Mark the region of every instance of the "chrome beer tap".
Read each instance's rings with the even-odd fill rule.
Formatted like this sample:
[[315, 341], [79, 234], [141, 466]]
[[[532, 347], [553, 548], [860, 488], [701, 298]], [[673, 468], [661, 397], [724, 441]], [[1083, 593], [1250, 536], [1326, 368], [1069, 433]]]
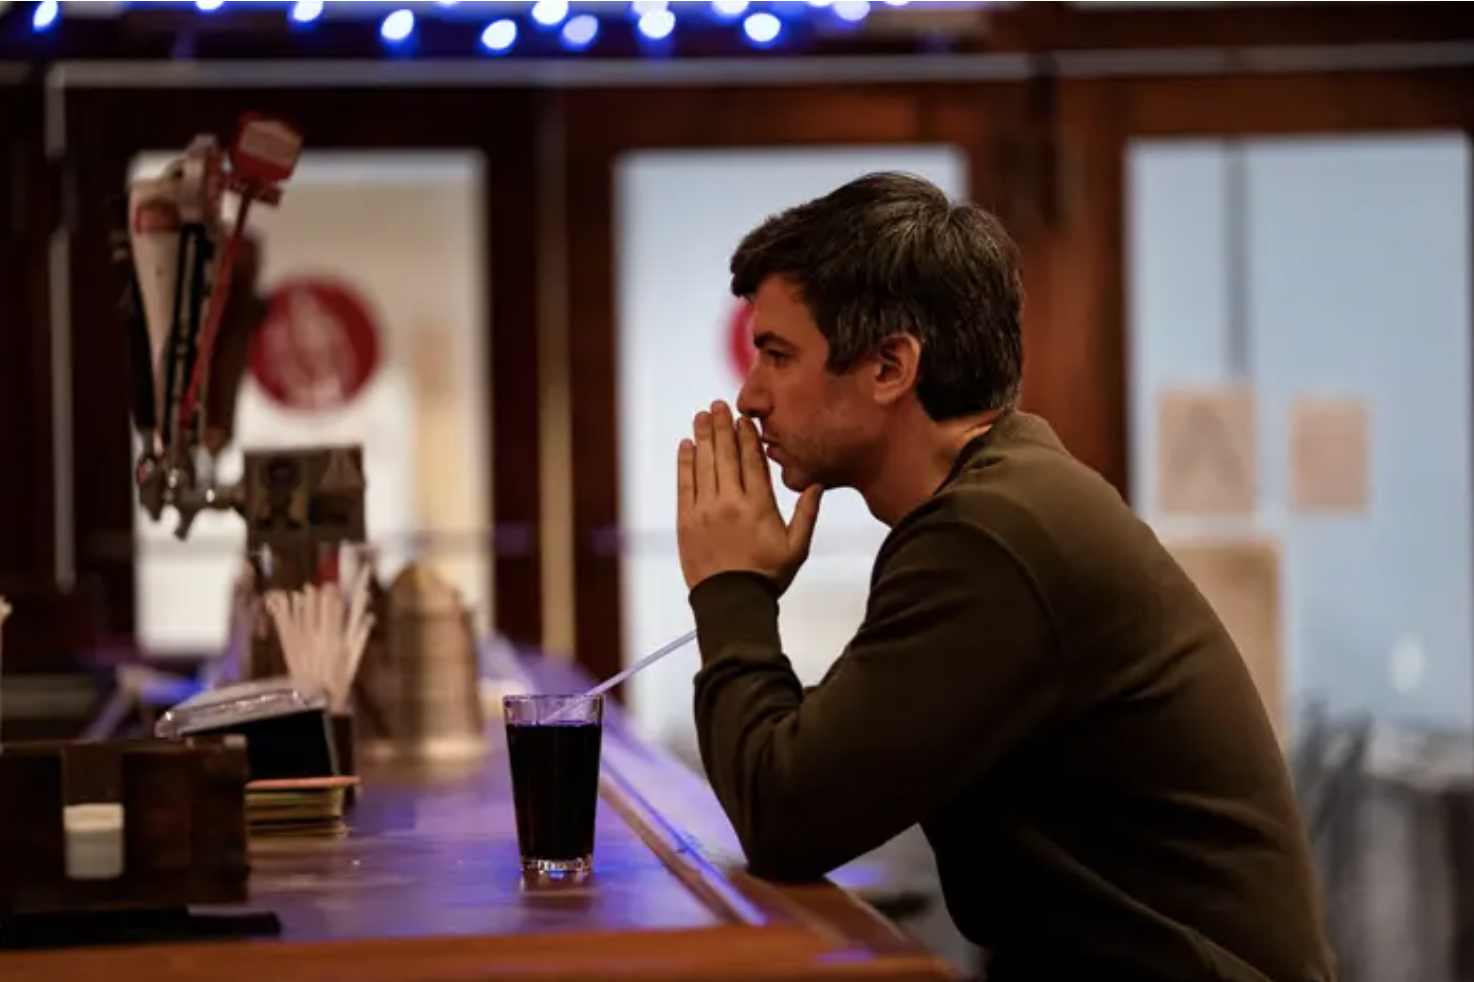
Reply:
[[[186, 539], [198, 515], [206, 511], [241, 511], [243, 494], [239, 486], [219, 484], [215, 461], [224, 443], [220, 426], [212, 426], [206, 406], [224, 397], [233, 402], [236, 378], [220, 377], [214, 349], [231, 299], [234, 267], [242, 249], [249, 208], [254, 201], [277, 204], [283, 182], [294, 172], [303, 146], [300, 134], [282, 122], [248, 114], [228, 151], [222, 152], [214, 136], [199, 136], [157, 177], [135, 180], [114, 210], [113, 261], [121, 281], [120, 312], [128, 330], [134, 424], [141, 446], [134, 474], [141, 507], [156, 522], [172, 507], [177, 517], [175, 536]], [[227, 190], [238, 195], [237, 217], [227, 233], [221, 207]], [[212, 381], [231, 390], [211, 398]]]

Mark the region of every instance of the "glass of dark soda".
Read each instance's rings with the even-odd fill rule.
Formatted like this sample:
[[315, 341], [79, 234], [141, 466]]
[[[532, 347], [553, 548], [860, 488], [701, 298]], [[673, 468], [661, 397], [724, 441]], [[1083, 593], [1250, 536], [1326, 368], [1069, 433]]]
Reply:
[[516, 695], [503, 698], [517, 831], [523, 872], [552, 876], [579, 876], [591, 872], [599, 785], [603, 706], [603, 695]]

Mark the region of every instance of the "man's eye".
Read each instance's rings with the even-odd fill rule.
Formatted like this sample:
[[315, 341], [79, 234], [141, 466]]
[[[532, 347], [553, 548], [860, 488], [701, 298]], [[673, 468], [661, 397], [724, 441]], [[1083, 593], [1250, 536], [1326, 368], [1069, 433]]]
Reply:
[[788, 356], [784, 353], [769, 348], [762, 351], [762, 356], [771, 363], [777, 364], [786, 360]]

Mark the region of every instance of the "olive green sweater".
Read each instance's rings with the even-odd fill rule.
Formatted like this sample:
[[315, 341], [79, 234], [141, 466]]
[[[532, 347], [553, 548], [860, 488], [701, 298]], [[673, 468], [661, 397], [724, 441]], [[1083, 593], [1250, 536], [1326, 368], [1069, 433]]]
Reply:
[[818, 878], [919, 823], [933, 848], [947, 906], [964, 936], [993, 953], [989, 979], [1323, 982], [1333, 978], [1308, 846], [1280, 748], [1239, 652], [1210, 606], [1148, 528], [1105, 481], [1068, 455], [1044, 420], [1012, 411], [964, 451], [943, 487], [893, 528], [876, 559], [865, 620], [820, 685], [806, 692], [781, 649], [776, 588], [757, 573], [728, 573], [709, 578], [691, 592], [703, 664], [695, 683], [695, 720], [705, 769], [756, 873], [774, 879]]

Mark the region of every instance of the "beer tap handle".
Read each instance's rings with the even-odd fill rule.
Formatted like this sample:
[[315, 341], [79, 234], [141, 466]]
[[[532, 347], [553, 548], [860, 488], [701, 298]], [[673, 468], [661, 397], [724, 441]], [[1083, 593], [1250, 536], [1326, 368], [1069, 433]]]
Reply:
[[236, 410], [241, 384], [247, 369], [250, 348], [256, 329], [264, 319], [265, 303], [258, 294], [259, 242], [248, 235], [242, 242], [219, 331], [214, 341], [202, 397], [202, 443], [207, 453], [216, 458], [231, 442], [234, 434]]
[[224, 183], [223, 158], [213, 137], [201, 136], [192, 141], [184, 157], [173, 167], [175, 192], [180, 216], [173, 313], [165, 364], [163, 429], [174, 458], [192, 457], [198, 445], [198, 431], [185, 404], [186, 392], [205, 357], [201, 349], [201, 329], [213, 301], [212, 287], [216, 278], [217, 230]]
[[[170, 506], [178, 513], [177, 537], [186, 539], [200, 513], [209, 510], [245, 512], [242, 488], [217, 486], [214, 463], [231, 437], [235, 401], [256, 317], [254, 262], [250, 262], [241, 296], [233, 304], [232, 275], [253, 201], [275, 204], [281, 197], [280, 184], [294, 172], [303, 146], [300, 133], [280, 121], [249, 115], [244, 117], [226, 158], [213, 137], [200, 136], [157, 177], [132, 181], [122, 203], [111, 203], [112, 259], [118, 276], [119, 312], [127, 330], [133, 418], [143, 443], [134, 475], [141, 505], [156, 522]], [[220, 240], [222, 197], [228, 188], [240, 196], [238, 214], [222, 250]], [[215, 365], [215, 346], [228, 310], [232, 320], [220, 345], [226, 364]], [[196, 459], [202, 447], [208, 452], [208, 461]], [[204, 466], [204, 482], [197, 475], [197, 466]]]
[[218, 270], [218, 277], [201, 338], [199, 351], [181, 407], [181, 427], [192, 420], [204, 384], [232, 284], [233, 271], [252, 201], [274, 204], [280, 200], [280, 185], [294, 172], [300, 158], [303, 142], [300, 133], [282, 121], [249, 114], [244, 117], [228, 152], [231, 168], [226, 178], [227, 186], [238, 194], [240, 201], [236, 222], [226, 241]]

